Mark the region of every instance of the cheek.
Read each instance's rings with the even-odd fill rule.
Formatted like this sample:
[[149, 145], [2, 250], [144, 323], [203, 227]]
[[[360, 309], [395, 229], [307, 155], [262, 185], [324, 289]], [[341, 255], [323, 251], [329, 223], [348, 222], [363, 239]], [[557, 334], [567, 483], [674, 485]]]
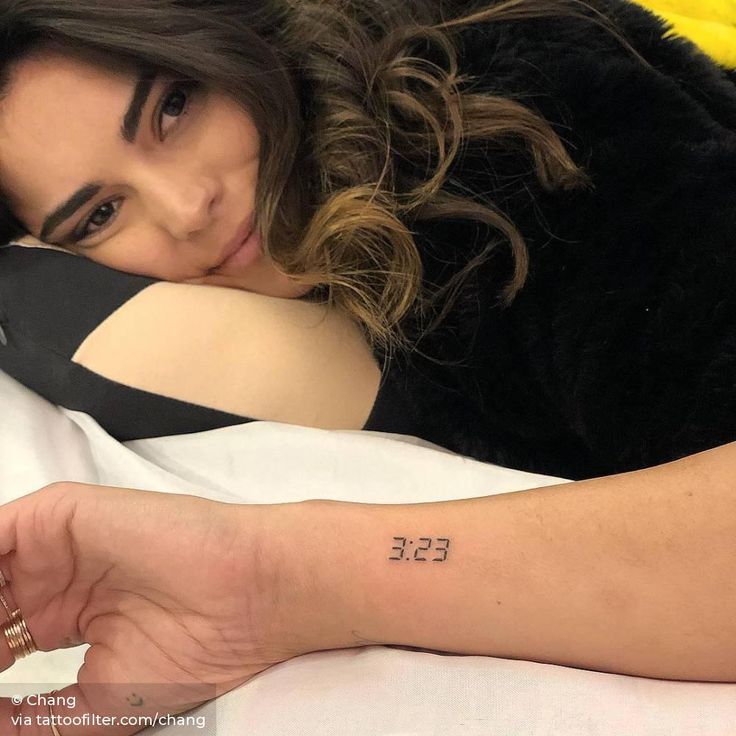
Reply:
[[251, 116], [234, 102], [224, 101], [220, 106], [213, 118], [213, 129], [217, 130], [217, 135], [211, 136], [210, 140], [216, 147], [221, 155], [231, 162], [236, 160], [242, 163], [257, 161], [260, 153], [260, 136]]
[[181, 248], [177, 251], [176, 244], [160, 233], [140, 228], [133, 232], [125, 232], [98, 247], [82, 252], [80, 254], [108, 267], [128, 273], [171, 281], [175, 281], [192, 275], [191, 268], [187, 272], [186, 259], [182, 258]]
[[254, 124], [248, 119], [247, 125], [243, 128], [244, 146], [246, 150], [252, 159], [257, 160], [260, 154], [260, 137]]
[[234, 169], [246, 170], [250, 171], [257, 170], [260, 156], [260, 144], [257, 134], [253, 131], [238, 128], [232, 131], [229, 139], [221, 138], [218, 144], [218, 155], [224, 166]]

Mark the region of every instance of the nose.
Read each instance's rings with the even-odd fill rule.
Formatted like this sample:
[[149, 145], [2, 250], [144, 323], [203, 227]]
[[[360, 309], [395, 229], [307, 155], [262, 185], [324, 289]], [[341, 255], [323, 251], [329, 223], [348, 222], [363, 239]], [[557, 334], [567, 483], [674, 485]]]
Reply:
[[222, 198], [223, 186], [215, 177], [202, 175], [195, 176], [178, 173], [163, 177], [154, 182], [148, 181], [151, 188], [150, 202], [152, 218], [177, 241], [196, 241], [198, 236], [205, 236], [211, 232], [213, 223], [218, 216], [218, 206]]

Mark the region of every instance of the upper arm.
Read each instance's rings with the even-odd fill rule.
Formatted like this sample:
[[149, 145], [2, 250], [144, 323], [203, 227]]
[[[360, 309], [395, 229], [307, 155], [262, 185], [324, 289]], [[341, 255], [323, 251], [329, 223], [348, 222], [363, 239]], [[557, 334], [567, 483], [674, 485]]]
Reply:
[[258, 419], [334, 429], [362, 429], [371, 411], [380, 381], [379, 367], [357, 326], [337, 311], [312, 303], [267, 297], [244, 291], [217, 287], [161, 282], [149, 285], [111, 314], [80, 344], [71, 360], [105, 378], [137, 389], [229, 413]]

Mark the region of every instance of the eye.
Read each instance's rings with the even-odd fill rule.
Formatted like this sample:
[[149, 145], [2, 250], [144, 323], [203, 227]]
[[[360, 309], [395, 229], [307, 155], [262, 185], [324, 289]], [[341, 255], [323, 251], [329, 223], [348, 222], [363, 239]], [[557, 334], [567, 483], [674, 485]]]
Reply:
[[[163, 129], [162, 123], [164, 117], [172, 117], [180, 119], [186, 116], [190, 109], [191, 98], [201, 84], [193, 80], [191, 81], [174, 83], [168, 87], [161, 100], [157, 117], [159, 132]], [[118, 210], [113, 209], [111, 214], [110, 209], [115, 202], [122, 202], [121, 198], [102, 204], [86, 219], [82, 223], [74, 236], [76, 244], [82, 243], [103, 231], [113, 219]], [[89, 230], [92, 225], [99, 226], [97, 230]], [[105, 217], [105, 213], [113, 216]], [[175, 127], [180, 123], [176, 123], [173, 127]]]
[[[109, 214], [112, 204], [123, 201], [119, 198], [102, 204], [81, 224], [79, 230], [74, 234], [75, 244], [81, 243], [104, 230], [109, 223], [114, 217], [104, 217], [105, 213]], [[100, 227], [100, 229], [93, 231], [88, 230], [92, 224]], [[112, 209], [113, 216], [118, 210]], [[102, 223], [97, 220], [102, 218]], [[102, 217], [98, 218], [101, 213]]]
[[190, 109], [190, 100], [196, 90], [199, 86], [199, 82], [191, 81], [174, 83], [168, 87], [162, 98], [158, 116], [158, 128], [161, 133], [162, 129], [162, 119], [166, 116], [180, 119], [186, 116]]

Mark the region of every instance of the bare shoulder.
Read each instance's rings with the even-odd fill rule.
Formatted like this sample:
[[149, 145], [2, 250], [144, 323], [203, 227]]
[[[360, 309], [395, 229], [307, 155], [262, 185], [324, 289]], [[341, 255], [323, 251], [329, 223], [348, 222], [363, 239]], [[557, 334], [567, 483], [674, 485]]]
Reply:
[[100, 324], [83, 342], [73, 357], [75, 362], [111, 380], [146, 391], [248, 417], [330, 429], [361, 429], [370, 414], [380, 384], [380, 368], [359, 328], [346, 315], [322, 305], [297, 300], [281, 299], [223, 287], [160, 282], [141, 291]]

